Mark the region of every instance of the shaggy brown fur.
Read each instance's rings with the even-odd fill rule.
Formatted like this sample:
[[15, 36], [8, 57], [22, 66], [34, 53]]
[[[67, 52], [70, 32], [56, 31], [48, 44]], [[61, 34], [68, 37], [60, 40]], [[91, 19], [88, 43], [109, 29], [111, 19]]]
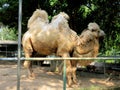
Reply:
[[[89, 23], [88, 25], [88, 29], [85, 29], [81, 34], [79, 37], [80, 41], [80, 44], [74, 48], [73, 57], [96, 57], [98, 55], [99, 49], [99, 39], [100, 37], [104, 37], [105, 35], [104, 31], [102, 31], [96, 23]], [[76, 68], [77, 64], [80, 64], [81, 66], [81, 62], [82, 62], [82, 65], [84, 61], [75, 61], [76, 60], [72, 61], [71, 62], [71, 63], [73, 71], [72, 70], [73, 74], [72, 72], [73, 76], [73, 80], [76, 84], [77, 81], [76, 74]], [[91, 62], [87, 62], [85, 63], [89, 63]]]
[[[50, 55], [54, 53], [57, 56], [66, 57], [70, 57], [70, 52], [71, 54], [74, 49], [73, 56], [76, 57], [93, 57], [97, 56], [99, 48], [99, 37], [104, 36], [104, 32], [98, 28], [100, 27], [95, 23], [90, 23], [87, 30], [84, 30], [80, 36], [77, 36], [77, 33], [72, 30], [69, 26], [68, 21], [69, 16], [66, 13], [62, 12], [55, 16], [53, 18], [51, 22], [52, 23], [48, 23], [48, 16], [46, 12], [46, 11], [37, 9], [33, 14], [29, 20], [28, 23], [28, 28], [29, 30], [23, 35], [22, 42], [23, 48], [25, 55], [26, 59], [27, 58], [34, 56], [34, 54], [36, 54], [40, 56], [45, 56]], [[67, 60], [66, 65], [67, 63], [66, 71], [68, 83], [68, 87], [72, 85], [72, 83], [77, 83], [76, 72], [76, 67], [77, 61], [73, 61]], [[34, 77], [34, 74], [32, 69], [32, 65], [31, 61], [27, 60], [25, 60], [24, 63], [24, 65], [28, 70], [29, 77]]]
[[[78, 36], [77, 36], [76, 32], [75, 32], [69, 28], [68, 22], [67, 19], [68, 15], [65, 13], [61, 13], [57, 15], [53, 18], [53, 19], [51, 23], [44, 23], [44, 21], [38, 20], [37, 22], [35, 21], [36, 24], [30, 24], [28, 26], [30, 25], [29, 30], [23, 35], [22, 42], [23, 48], [25, 55], [26, 58], [32, 57], [35, 53], [39, 54], [39, 56], [45, 56], [50, 55], [54, 53], [57, 56], [65, 57], [69, 57], [71, 52], [72, 52], [74, 47], [79, 44]], [[71, 76], [71, 67], [69, 59], [67, 62], [67, 68], [66, 70], [67, 74], [68, 84], [70, 87], [72, 83]], [[28, 69], [29, 73], [29, 77], [34, 77], [34, 73], [33, 73], [31, 61], [27, 60], [24, 61], [24, 66]], [[34, 19], [33, 18], [33, 23], [34, 23]], [[33, 15], [32, 18], [34, 15], [33, 13]], [[44, 17], [43, 18], [44, 20]]]
[[[54, 16], [51, 21], [52, 26], [56, 27], [57, 29], [58, 27], [58, 31], [59, 30], [63, 31], [61, 30], [65, 31], [70, 29], [68, 23], [69, 16], [64, 12], [60, 12], [59, 14]], [[65, 29], [67, 30], [64, 30]]]
[[[78, 46], [75, 46], [73, 53], [73, 55], [71, 56], [76, 57], [96, 57], [98, 55], [99, 49], [99, 39], [100, 37], [104, 37], [105, 35], [104, 31], [102, 31], [96, 23], [89, 23], [88, 25], [88, 29], [83, 30], [83, 31], [79, 37], [79, 40], [80, 42]], [[72, 75], [68, 75], [72, 78], [71, 80], [73, 81], [69, 81], [72, 83], [73, 82], [77, 84], [76, 69], [77, 69], [76, 65], [77, 67], [77, 64], [82, 65], [86, 65], [91, 62], [91, 60], [87, 61], [89, 60], [85, 61], [87, 60], [83, 61], [84, 60], [80, 61], [82, 60], [77, 61], [79, 60], [71, 60], [70, 62], [71, 68], [70, 66], [71, 72], [72, 73], [68, 73]]]
[[[75, 52], [79, 54], [79, 58], [81, 54], [81, 57], [85, 56], [86, 58], [86, 56], [91, 57], [96, 57], [98, 55], [99, 47], [99, 38], [105, 36], [104, 30], [103, 32], [96, 23], [89, 23], [88, 25], [88, 29], [85, 29], [81, 34], [79, 37], [81, 41], [80, 45], [79, 46], [75, 48]], [[75, 56], [77, 56], [76, 54]]]
[[40, 9], [36, 9], [36, 12], [35, 10], [33, 14], [28, 21], [28, 23], [27, 27], [29, 28], [33, 27], [33, 26], [41, 21], [41, 22], [48, 23], [49, 22], [48, 17], [48, 15], [46, 11]]

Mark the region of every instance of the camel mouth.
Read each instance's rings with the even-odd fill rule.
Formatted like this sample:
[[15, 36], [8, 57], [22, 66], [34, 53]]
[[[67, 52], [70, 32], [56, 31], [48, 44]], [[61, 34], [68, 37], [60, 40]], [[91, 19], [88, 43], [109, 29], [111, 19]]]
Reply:
[[104, 31], [102, 30], [100, 30], [99, 38], [105, 38], [106, 35]]

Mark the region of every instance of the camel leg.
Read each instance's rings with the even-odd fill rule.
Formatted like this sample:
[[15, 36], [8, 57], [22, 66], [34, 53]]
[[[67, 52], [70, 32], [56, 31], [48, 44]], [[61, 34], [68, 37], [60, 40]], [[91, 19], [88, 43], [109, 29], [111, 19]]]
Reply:
[[[72, 70], [71, 72], [71, 66], [67, 66], [66, 70], [66, 74], [68, 87], [71, 87], [72, 85], [72, 72], [71, 74]], [[69, 62], [67, 59], [67, 64]]]
[[75, 84], [77, 84], [77, 79], [76, 75], [77, 65], [77, 61], [73, 60], [74, 61], [71, 61], [72, 68], [72, 72], [73, 82]]
[[[71, 69], [71, 65], [70, 60], [66, 60], [66, 75], [68, 87], [71, 87], [72, 83], [72, 78]], [[69, 53], [59, 53], [59, 49], [57, 53], [59, 55], [57, 56], [62, 56], [63, 58], [66, 57], [70, 57]], [[61, 52], [61, 49], [60, 50]]]
[[72, 70], [73, 82], [75, 84], [77, 84], [77, 80], [76, 73], [76, 67], [73, 67]]
[[[28, 73], [28, 78], [33, 79], [35, 78], [35, 74], [33, 73], [32, 66], [32, 62], [29, 60], [25, 60], [23, 64], [26, 69], [27, 67]], [[29, 54], [25, 54], [26, 59], [27, 58], [30, 58], [30, 55]]]
[[[71, 87], [72, 85], [72, 71], [71, 64], [70, 60], [66, 60], [66, 75], [68, 87]], [[64, 57], [69, 57], [69, 53], [68, 55], [67, 53], [62, 56]]]
[[[66, 60], [66, 75], [68, 87], [71, 87], [72, 85], [72, 75], [71, 64], [70, 60]], [[67, 53], [62, 52], [65, 50], [61, 48], [59, 48], [57, 52], [58, 57], [59, 56], [62, 56], [63, 58], [68, 57], [70, 57], [69, 53], [65, 52]]]

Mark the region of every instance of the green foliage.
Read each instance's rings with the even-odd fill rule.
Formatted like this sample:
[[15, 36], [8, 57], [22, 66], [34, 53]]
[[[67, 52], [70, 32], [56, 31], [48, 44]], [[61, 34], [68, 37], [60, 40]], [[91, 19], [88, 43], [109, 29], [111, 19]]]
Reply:
[[51, 6], [54, 6], [60, 1], [56, 0], [49, 0], [49, 2]]
[[80, 7], [80, 12], [84, 12], [82, 14], [85, 19], [89, 13], [90, 14], [91, 11], [87, 6], [83, 5]]
[[91, 85], [91, 86], [80, 88], [76, 88], [72, 90], [108, 90], [104, 88], [106, 87], [103, 87], [95, 85]]
[[18, 0], [13, 0], [15, 1], [11, 0], [0, 0], [0, 21], [2, 21], [5, 25], [9, 25], [11, 27], [17, 27], [17, 23], [18, 11]]
[[105, 47], [104, 54], [102, 55], [109, 56], [120, 55], [120, 33], [115, 33], [114, 36], [116, 38], [113, 38], [113, 36], [109, 36], [109, 38], [105, 38], [105, 42], [103, 43], [105, 43]]
[[0, 3], [1, 5], [9, 1], [7, 0], [0, 0]]
[[79, 12], [83, 12], [82, 13], [83, 18], [85, 18], [90, 14], [92, 14], [90, 13], [96, 9], [98, 8], [93, 4], [89, 5], [81, 5], [79, 9]]
[[16, 29], [14, 28], [10, 28], [7, 26], [3, 28], [0, 30], [0, 40], [17, 40], [18, 36], [17, 38]]
[[[100, 50], [101, 55], [119, 55], [120, 51], [120, 35], [119, 31], [120, 27], [120, 21], [119, 14], [120, 16], [119, 9], [120, 1], [118, 0], [74, 0], [76, 1], [70, 0], [24, 0], [22, 6], [22, 33], [24, 33], [27, 29], [27, 22], [29, 18], [30, 18], [32, 14], [36, 9], [36, 8], [40, 8], [46, 10], [48, 13], [50, 21], [52, 17], [62, 11], [66, 12], [70, 17], [69, 24], [71, 28], [79, 34], [86, 28], [89, 22], [95, 22], [99, 24], [101, 29], [102, 29], [105, 31], [106, 35], [104, 42], [102, 42]], [[0, 0], [0, 22], [11, 27], [19, 28], [18, 27], [18, 0]], [[8, 4], [8, 6], [3, 6], [6, 4]], [[17, 30], [16, 28], [15, 30]]]

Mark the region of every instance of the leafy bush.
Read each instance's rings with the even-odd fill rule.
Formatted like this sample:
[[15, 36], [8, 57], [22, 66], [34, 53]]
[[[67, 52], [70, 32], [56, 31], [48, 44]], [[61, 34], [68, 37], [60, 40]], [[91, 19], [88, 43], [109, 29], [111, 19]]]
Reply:
[[18, 31], [14, 29], [16, 28], [10, 28], [7, 26], [0, 29], [0, 40], [17, 40], [18, 36], [17, 38], [17, 32], [15, 31]]
[[115, 34], [115, 39], [112, 39], [113, 36], [109, 37], [107, 41], [106, 39], [105, 45], [106, 51], [105, 50], [105, 55], [109, 56], [109, 55], [113, 56], [114, 55], [120, 55], [120, 34], [118, 33]]

